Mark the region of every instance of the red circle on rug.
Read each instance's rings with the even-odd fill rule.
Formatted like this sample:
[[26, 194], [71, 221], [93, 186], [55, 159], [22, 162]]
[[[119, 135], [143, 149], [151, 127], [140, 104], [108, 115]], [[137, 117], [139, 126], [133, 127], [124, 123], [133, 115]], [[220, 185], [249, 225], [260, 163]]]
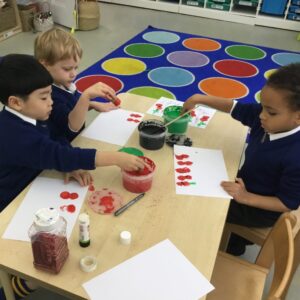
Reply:
[[220, 97], [232, 99], [238, 99], [246, 96], [249, 92], [248, 87], [242, 83], [236, 80], [227, 78], [217, 77], [212, 77], [203, 80], [198, 83], [198, 86], [201, 91], [207, 95]]
[[112, 76], [104, 75], [90, 75], [79, 78], [75, 83], [77, 90], [81, 93], [89, 87], [98, 82], [102, 82], [106, 84], [115, 90], [116, 93], [120, 91], [123, 87], [123, 82], [117, 78]]
[[214, 40], [206, 38], [189, 38], [183, 41], [183, 46], [184, 46], [189, 49], [199, 51], [213, 51], [217, 50], [221, 48], [221, 44], [218, 42]]
[[238, 77], [252, 77], [258, 74], [258, 70], [256, 66], [247, 62], [237, 60], [229, 59], [223, 59], [225, 60], [220, 60], [216, 62], [215, 62], [213, 66], [216, 71], [224, 75]]

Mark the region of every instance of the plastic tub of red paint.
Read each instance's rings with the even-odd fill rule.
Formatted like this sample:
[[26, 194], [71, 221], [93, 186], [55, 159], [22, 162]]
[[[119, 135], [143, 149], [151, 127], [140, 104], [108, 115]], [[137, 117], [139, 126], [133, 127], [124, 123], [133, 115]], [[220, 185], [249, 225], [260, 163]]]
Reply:
[[[168, 133], [173, 134], [185, 134], [187, 130], [188, 126], [188, 121], [189, 123], [190, 118], [189, 114], [187, 114], [182, 116], [182, 117], [175, 121], [171, 124], [167, 126], [168, 128]], [[166, 123], [168, 123], [178, 117], [179, 117], [182, 111], [182, 106], [169, 106], [164, 109], [163, 114], [165, 124]]]
[[141, 157], [147, 165], [145, 166], [143, 170], [133, 171], [122, 171], [122, 175], [123, 185], [125, 189], [131, 192], [136, 193], [140, 193], [148, 191], [151, 187], [152, 185], [153, 177], [156, 166], [154, 162], [150, 159], [146, 157], [143, 156]]
[[153, 150], [157, 150], [163, 147], [165, 140], [166, 132], [166, 128], [164, 125], [164, 123], [158, 120], [147, 120], [141, 122], [138, 127], [139, 133], [139, 141], [141, 146], [146, 149]]

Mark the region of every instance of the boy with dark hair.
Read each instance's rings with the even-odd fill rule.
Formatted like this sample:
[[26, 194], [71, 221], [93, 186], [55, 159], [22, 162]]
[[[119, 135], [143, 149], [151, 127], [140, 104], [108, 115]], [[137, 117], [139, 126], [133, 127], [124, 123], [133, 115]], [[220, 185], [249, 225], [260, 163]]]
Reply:
[[0, 115], [0, 212], [44, 169], [55, 169], [62, 172], [69, 172], [82, 185], [88, 185], [92, 180], [90, 174], [85, 170], [92, 170], [99, 166], [106, 166], [115, 165], [127, 170], [136, 170], [144, 167], [143, 161], [136, 156], [120, 152], [100, 152], [95, 149], [86, 149], [74, 148], [67, 144], [62, 144], [50, 138], [46, 122], [52, 110], [51, 90], [52, 78], [48, 72], [36, 59], [28, 55], [13, 54], [3, 57], [0, 63], [0, 101], [5, 105]]
[[[297, 209], [300, 204], [300, 162], [299, 158], [300, 148], [300, 62], [282, 67], [272, 74], [261, 91], [261, 104], [245, 104], [233, 100], [196, 94], [189, 98], [183, 105], [184, 110], [192, 109], [197, 103], [206, 105], [227, 113], [231, 113], [232, 117], [238, 120], [243, 124], [251, 128], [249, 142], [245, 152], [245, 160], [238, 173], [235, 181], [225, 181], [220, 184], [228, 194], [233, 197], [228, 211], [227, 222], [252, 227], [269, 227], [274, 224], [282, 212]], [[227, 252], [236, 255], [243, 254], [248, 241], [236, 235], [232, 235], [229, 242]]]

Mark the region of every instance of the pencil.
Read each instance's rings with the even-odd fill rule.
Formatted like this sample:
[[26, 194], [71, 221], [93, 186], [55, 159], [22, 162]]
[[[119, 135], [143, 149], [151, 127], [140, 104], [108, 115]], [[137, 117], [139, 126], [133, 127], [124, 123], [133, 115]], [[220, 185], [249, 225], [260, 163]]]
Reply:
[[114, 212], [114, 215], [117, 216], [119, 215], [131, 206], [138, 201], [143, 197], [144, 197], [145, 193], [142, 193], [140, 194], [136, 197], [130, 201], [125, 205], [120, 208]]

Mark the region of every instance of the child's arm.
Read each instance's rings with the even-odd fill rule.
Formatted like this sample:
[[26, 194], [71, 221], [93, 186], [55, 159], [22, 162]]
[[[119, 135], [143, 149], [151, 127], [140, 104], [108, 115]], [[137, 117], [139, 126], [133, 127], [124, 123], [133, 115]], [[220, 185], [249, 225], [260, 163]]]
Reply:
[[97, 97], [101, 97], [113, 102], [116, 101], [117, 98], [114, 90], [104, 83], [98, 82], [85, 90], [80, 97], [72, 111], [70, 112], [68, 117], [70, 129], [76, 132], [80, 130], [85, 122], [86, 114], [89, 108], [90, 104], [90, 100]]
[[129, 171], [140, 170], [138, 169], [143, 169], [145, 164], [143, 160], [137, 156], [129, 154], [122, 152], [116, 152], [100, 151], [102, 152], [97, 151], [96, 154], [95, 163], [96, 167], [103, 166], [107, 166], [114, 165], [118, 166], [122, 169]]
[[272, 211], [283, 212], [290, 211], [290, 209], [284, 205], [282, 201], [278, 197], [272, 196], [264, 196], [248, 192], [246, 188], [242, 179], [237, 177], [236, 182], [224, 181], [221, 184], [224, 190], [231, 196], [239, 203], [249, 206], [255, 207], [261, 209]]
[[199, 94], [194, 94], [194, 95], [187, 99], [183, 105], [183, 112], [190, 110], [194, 108], [196, 104], [200, 104], [208, 106], [218, 110], [221, 111], [229, 113], [230, 112], [233, 105], [233, 101], [234, 100], [225, 98], [210, 96]]

